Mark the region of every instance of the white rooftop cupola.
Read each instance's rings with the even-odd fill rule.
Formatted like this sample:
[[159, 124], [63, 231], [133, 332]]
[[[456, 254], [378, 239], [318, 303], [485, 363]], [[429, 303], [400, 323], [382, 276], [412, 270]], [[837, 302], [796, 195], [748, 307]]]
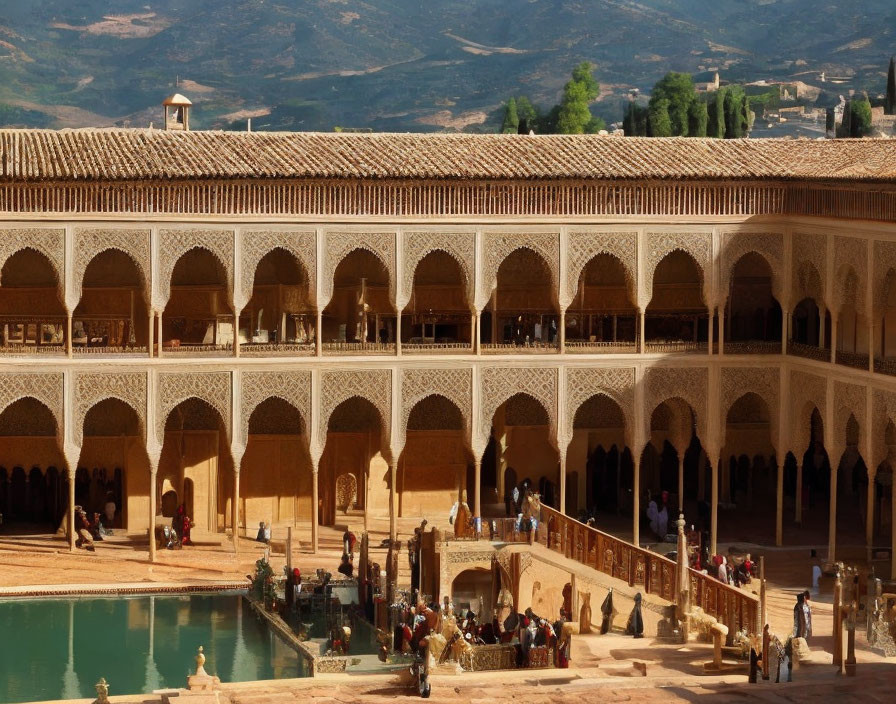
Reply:
[[189, 131], [189, 111], [192, 106], [192, 102], [182, 94], [176, 93], [166, 98], [163, 102], [164, 110], [164, 126], [165, 130], [178, 130]]

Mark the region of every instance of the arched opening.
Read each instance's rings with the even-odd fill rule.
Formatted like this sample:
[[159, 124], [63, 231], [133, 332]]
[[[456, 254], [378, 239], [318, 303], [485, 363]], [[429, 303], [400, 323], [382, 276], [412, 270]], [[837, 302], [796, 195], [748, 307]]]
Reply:
[[191, 396], [179, 404], [168, 414], [165, 425], [164, 441], [157, 474], [157, 508], [167, 520], [171, 504], [185, 503], [191, 498], [193, 507], [193, 518], [196, 533], [224, 531], [227, 488], [232, 483], [233, 463], [222, 418], [216, 409], [204, 400]]
[[[257, 406], [250, 415], [246, 449], [241, 461], [239, 506], [240, 534], [254, 538], [259, 522], [265, 522], [274, 528], [292, 526], [310, 527], [312, 504], [312, 463], [308, 448], [305, 423], [300, 412], [293, 405], [278, 397], [270, 397]], [[225, 508], [226, 524], [231, 522], [233, 496], [231, 487]]]
[[834, 340], [837, 363], [861, 369], [868, 370], [868, 318], [857, 311], [861, 304], [859, 300], [859, 281], [858, 276], [852, 267], [847, 267], [838, 274], [842, 295], [836, 318], [836, 339]]
[[402, 343], [410, 350], [470, 350], [473, 324], [466, 292], [466, 281], [460, 266], [453, 256], [441, 250], [436, 250], [428, 254], [419, 261], [415, 270], [411, 297], [402, 314]]
[[541, 255], [530, 249], [522, 247], [509, 254], [500, 265], [496, 278], [497, 284], [487, 308], [481, 319], [481, 328], [483, 349], [505, 349], [509, 347], [527, 347], [543, 351], [556, 349], [558, 342], [558, 312], [554, 282], [548, 264]]
[[459, 573], [454, 579], [451, 586], [451, 598], [456, 614], [463, 615], [470, 611], [475, 614], [478, 622], [487, 622], [493, 612], [496, 589], [494, 582], [494, 573], [490, 569], [466, 569]]
[[148, 503], [149, 491], [149, 466], [139, 418], [135, 410], [128, 404], [116, 398], [109, 398], [96, 403], [85, 415], [82, 446], [78, 462], [77, 502], [91, 518], [97, 513], [106, 528], [146, 531], [148, 511], [139, 509]]
[[145, 285], [141, 273], [131, 257], [118, 249], [108, 249], [96, 255], [87, 266], [82, 283], [82, 296], [73, 314], [72, 329], [72, 346], [75, 353], [135, 353], [146, 354], [148, 350], [148, 310], [144, 295]]
[[565, 321], [565, 339], [567, 352], [583, 351], [624, 352], [634, 351], [637, 343], [638, 311], [631, 299], [631, 281], [624, 266], [617, 256], [602, 252], [591, 259], [582, 270], [575, 299], [566, 310]]
[[740, 258], [732, 269], [726, 305], [724, 340], [726, 353], [779, 353], [781, 342], [782, 310], [780, 305], [773, 295], [773, 273], [767, 259], [758, 253], [750, 252]]
[[624, 466], [625, 434], [625, 420], [620, 406], [611, 398], [603, 394], [596, 394], [587, 399], [576, 411], [573, 423], [573, 435], [567, 449], [567, 488], [575, 472], [578, 483], [577, 491], [578, 503], [574, 505], [567, 499], [566, 508], [567, 514], [574, 516], [584, 514], [597, 516], [605, 531], [605, 514], [618, 515], [627, 504], [623, 478], [624, 473], [632, 474], [630, 468]]
[[301, 353], [311, 354], [314, 350], [316, 338], [316, 312], [306, 270], [294, 255], [282, 248], [275, 248], [262, 257], [255, 270], [252, 295], [247, 305], [240, 313], [239, 336], [241, 351], [249, 355], [255, 354], [266, 355], [276, 352]]
[[797, 422], [809, 422], [809, 446], [800, 454], [800, 464], [794, 496], [800, 508], [796, 511], [797, 522], [802, 528], [823, 543], [828, 536], [830, 487], [831, 468], [826, 448], [824, 444], [824, 429], [822, 417], [818, 409], [812, 405], [810, 414], [807, 408]]
[[843, 431], [845, 435], [845, 449], [838, 461], [836, 485], [837, 489], [836, 518], [836, 559], [861, 560], [866, 558], [865, 532], [867, 509], [868, 472], [867, 467], [859, 449], [860, 427], [855, 417], [851, 414]]
[[777, 468], [776, 455], [771, 438], [771, 417], [767, 402], [756, 393], [748, 392], [739, 397], [729, 408], [725, 421], [725, 444], [722, 451], [723, 460], [719, 473], [719, 540], [763, 542], [773, 545], [775, 538], [777, 495]]
[[876, 317], [876, 323], [880, 325], [879, 332], [875, 331], [875, 342], [874, 346], [875, 362], [875, 371], [896, 374], [896, 269], [891, 268], [887, 271], [879, 297], [880, 307], [875, 309]]
[[465, 496], [468, 504], [472, 510], [473, 478], [474, 467], [465, 437], [465, 426], [461, 410], [446, 397], [435, 394], [426, 397], [415, 404], [408, 418], [406, 442], [398, 464], [398, 483], [399, 517], [426, 518], [435, 525], [448, 526], [447, 519], [454, 503]]
[[645, 336], [646, 348], [650, 351], [705, 351], [707, 347], [708, 329], [708, 312], [702, 296], [703, 272], [693, 257], [687, 252], [677, 250], [665, 256], [656, 267], [653, 278], [652, 298], [645, 312]]
[[323, 329], [324, 349], [332, 352], [365, 350], [388, 351], [393, 349], [395, 341], [396, 316], [390, 299], [388, 270], [381, 259], [366, 249], [354, 249], [338, 265], [334, 273], [333, 294], [323, 313]]
[[51, 411], [42, 403], [31, 397], [26, 397], [7, 406], [0, 414], [0, 513], [4, 514], [0, 532], [7, 534], [52, 533], [63, 526], [68, 507], [68, 485], [65, 474], [56, 469], [66, 466], [57, 441], [57, 423]]
[[234, 320], [227, 289], [227, 275], [223, 264], [207, 249], [196, 247], [183, 254], [176, 263], [172, 272], [170, 297], [164, 311], [162, 336], [164, 348], [169, 352], [194, 354], [199, 353], [218, 353], [232, 349], [234, 338]]
[[796, 278], [793, 283], [795, 298], [799, 300], [792, 313], [788, 349], [788, 353], [817, 359], [823, 361], [829, 361], [829, 355], [823, 351], [829, 346], [830, 328], [830, 313], [821, 309], [818, 304], [823, 300], [823, 288], [821, 278], [816, 268], [810, 262], [803, 262], [798, 269]]
[[820, 309], [813, 298], [804, 298], [795, 306], [792, 317], [791, 338], [791, 344], [820, 348]]
[[8, 258], [0, 271], [0, 330], [2, 334], [2, 351], [8, 354], [63, 354], [65, 350], [67, 319], [66, 310], [59, 296], [59, 283], [57, 273], [47, 257], [33, 249], [27, 248], [19, 251]]
[[328, 422], [326, 443], [319, 467], [319, 492], [320, 496], [319, 521], [321, 525], [334, 525], [337, 518], [350, 516], [357, 520], [366, 520], [371, 517], [385, 518], [389, 516], [390, 485], [389, 466], [383, 450], [383, 423], [378, 409], [365, 398], [354, 396], [339, 404], [332, 412]]
[[491, 454], [487, 449], [482, 461], [481, 486], [481, 504], [483, 517], [504, 515], [508, 509], [504, 499], [513, 488], [504, 485], [505, 477], [516, 476], [521, 496], [528, 489], [541, 495], [542, 503], [555, 508], [559, 508], [559, 455], [552, 441], [548, 414], [542, 403], [526, 393], [517, 393], [498, 407], [493, 415], [491, 437], [493, 444]]

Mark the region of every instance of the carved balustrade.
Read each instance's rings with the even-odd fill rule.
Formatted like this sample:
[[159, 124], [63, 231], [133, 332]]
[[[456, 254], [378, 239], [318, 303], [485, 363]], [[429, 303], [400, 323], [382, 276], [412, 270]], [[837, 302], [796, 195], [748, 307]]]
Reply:
[[830, 362], [830, 352], [824, 348], [804, 344], [791, 341], [789, 341], [787, 347], [787, 352], [789, 355], [798, 356], [819, 361], [826, 362]]

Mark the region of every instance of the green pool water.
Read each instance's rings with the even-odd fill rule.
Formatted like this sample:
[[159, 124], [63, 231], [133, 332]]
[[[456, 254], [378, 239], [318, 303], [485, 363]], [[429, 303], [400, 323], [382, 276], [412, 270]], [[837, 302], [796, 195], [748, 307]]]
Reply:
[[198, 647], [202, 645], [207, 658], [205, 669], [225, 682], [300, 677], [309, 675], [301, 657], [254, 614], [239, 594], [14, 600], [0, 601], [0, 701], [4, 703], [95, 697], [94, 685], [102, 676], [109, 682], [111, 695], [144, 693], [159, 688], [184, 686]]

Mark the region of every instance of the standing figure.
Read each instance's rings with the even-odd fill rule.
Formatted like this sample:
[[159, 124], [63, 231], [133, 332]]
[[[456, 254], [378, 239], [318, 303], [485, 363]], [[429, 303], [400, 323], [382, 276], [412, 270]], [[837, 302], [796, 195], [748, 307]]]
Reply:
[[639, 591], [634, 598], [634, 606], [630, 614], [627, 624], [625, 634], [633, 636], [635, 638], [642, 638], [644, 628], [641, 607], [642, 596]]
[[611, 587], [601, 606], [602, 620], [600, 632], [603, 635], [609, 632], [612, 626], [612, 621], [615, 614], [615, 610], [613, 604], [613, 590]]
[[467, 496], [464, 490], [459, 501], [453, 505], [449, 518], [449, 522], [453, 523], [455, 538], [458, 539], [471, 537], [472, 533], [472, 515], [466, 500]]
[[810, 594], [807, 590], [797, 595], [797, 602], [794, 608], [794, 627], [793, 636], [807, 639], [812, 634], [811, 617], [811, 609], [809, 605]]
[[590, 603], [591, 596], [591, 592], [583, 592], [580, 594], [582, 602], [579, 618], [579, 634], [591, 633], [591, 625], [592, 611]]
[[180, 541], [182, 545], [191, 545], [190, 534], [193, 523], [191, 519], [187, 514], [185, 505], [183, 502], [177, 509], [175, 519], [177, 524], [174, 530], [179, 530]]

